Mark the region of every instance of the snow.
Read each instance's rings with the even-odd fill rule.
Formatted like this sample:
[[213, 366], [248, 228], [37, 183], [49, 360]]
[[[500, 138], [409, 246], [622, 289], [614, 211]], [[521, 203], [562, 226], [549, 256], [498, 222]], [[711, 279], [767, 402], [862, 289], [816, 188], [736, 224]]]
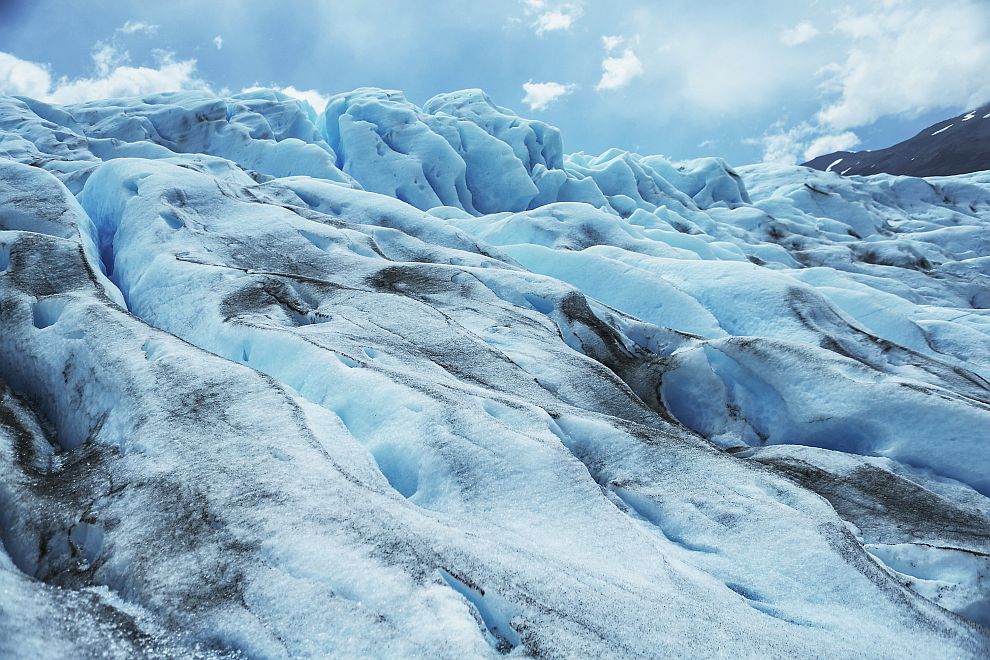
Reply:
[[990, 173], [940, 178], [856, 177], [771, 164], [734, 168], [716, 157], [679, 163], [612, 149], [600, 155], [566, 154], [558, 129], [514, 115], [478, 90], [442, 94], [418, 108], [397, 92], [365, 88], [332, 97], [324, 111], [265, 89], [222, 100], [197, 91], [59, 107], [0, 96], [0, 655], [25, 656], [375, 657], [610, 656], [818, 655], [986, 657], [990, 614], [990, 436]]
[[948, 130], [954, 126], [954, 124], [950, 124], [932, 133], [931, 136], [934, 136], [939, 134]]
[[844, 160], [843, 158], [839, 158], [832, 162], [824, 171], [829, 172], [833, 170], [831, 169], [840, 163]]

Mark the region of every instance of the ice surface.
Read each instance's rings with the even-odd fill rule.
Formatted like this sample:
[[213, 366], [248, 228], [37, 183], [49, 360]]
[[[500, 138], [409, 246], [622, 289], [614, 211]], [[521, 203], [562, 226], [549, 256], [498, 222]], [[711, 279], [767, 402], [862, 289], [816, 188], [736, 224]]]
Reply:
[[596, 156], [565, 153], [557, 129], [516, 116], [476, 89], [437, 96], [419, 109], [397, 92], [363, 89], [333, 97], [323, 112], [264, 89], [226, 100], [189, 92], [57, 107], [26, 99], [0, 97], [0, 655], [268, 657], [702, 656], [985, 657], [990, 649], [990, 498], [990, 173], [940, 178], [862, 177], [764, 165], [733, 169], [718, 158], [679, 163], [615, 150]]

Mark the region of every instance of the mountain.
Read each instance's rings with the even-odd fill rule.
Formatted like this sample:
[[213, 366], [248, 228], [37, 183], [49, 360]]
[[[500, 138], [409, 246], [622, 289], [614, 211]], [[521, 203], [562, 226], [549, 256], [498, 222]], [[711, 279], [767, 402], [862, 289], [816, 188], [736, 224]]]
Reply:
[[990, 170], [990, 103], [977, 109], [937, 123], [923, 130], [914, 137], [887, 148], [874, 151], [847, 152], [841, 151], [817, 157], [803, 165], [820, 170], [838, 172], [843, 175], [869, 175], [883, 173], [921, 177], [955, 175]]
[[926, 180], [886, 175], [850, 179], [806, 168], [760, 165], [734, 169], [718, 158], [683, 162], [613, 150], [597, 156], [566, 153], [558, 129], [502, 109], [478, 89], [443, 94], [418, 107], [393, 90], [362, 89], [333, 97], [322, 112], [273, 91], [222, 98], [194, 91], [60, 106], [0, 96], [0, 656], [5, 657], [560, 657], [752, 656], [987, 657], [990, 650], [990, 172]]

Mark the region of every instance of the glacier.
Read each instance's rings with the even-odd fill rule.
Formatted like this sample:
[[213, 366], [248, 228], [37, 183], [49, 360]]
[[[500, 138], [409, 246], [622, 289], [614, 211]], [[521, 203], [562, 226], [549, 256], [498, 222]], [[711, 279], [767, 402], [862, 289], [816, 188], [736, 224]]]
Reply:
[[945, 177], [853, 176], [768, 164], [734, 168], [717, 157], [680, 162], [613, 149], [597, 156], [567, 153], [557, 128], [518, 116], [475, 89], [440, 95], [417, 107], [397, 91], [364, 88], [332, 97], [324, 110], [266, 89], [224, 98], [199, 91], [56, 106], [26, 98], [0, 98], [0, 657], [447, 657], [532, 656], [987, 657], [990, 644], [990, 172]]

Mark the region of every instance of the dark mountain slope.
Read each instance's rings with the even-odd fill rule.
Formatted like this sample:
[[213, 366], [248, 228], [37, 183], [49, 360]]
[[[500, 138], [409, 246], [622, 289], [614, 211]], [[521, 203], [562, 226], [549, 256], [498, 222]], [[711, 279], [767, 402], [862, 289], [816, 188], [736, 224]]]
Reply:
[[914, 137], [887, 148], [875, 151], [848, 152], [840, 151], [820, 156], [803, 164], [809, 167], [825, 171], [834, 171], [844, 175], [865, 175], [881, 173], [916, 176], [943, 176], [990, 170], [990, 103], [977, 109], [937, 123], [923, 130]]

